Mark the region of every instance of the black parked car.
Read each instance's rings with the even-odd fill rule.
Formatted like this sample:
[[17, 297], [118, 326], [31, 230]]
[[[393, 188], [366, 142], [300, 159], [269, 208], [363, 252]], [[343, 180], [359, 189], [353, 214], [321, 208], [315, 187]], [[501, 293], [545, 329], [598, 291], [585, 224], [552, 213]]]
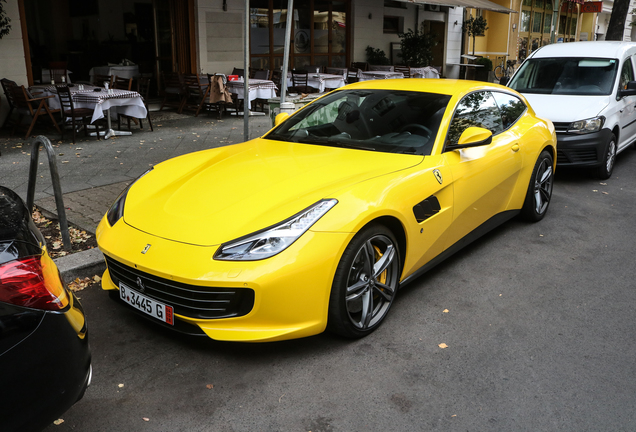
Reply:
[[77, 298], [63, 283], [56, 265], [47, 253], [44, 239], [32, 220], [30, 213], [19, 196], [9, 189], [0, 186], [0, 431], [39, 431], [56, 419], [82, 397], [91, 379], [91, 355], [89, 350], [87, 329], [83, 309]]

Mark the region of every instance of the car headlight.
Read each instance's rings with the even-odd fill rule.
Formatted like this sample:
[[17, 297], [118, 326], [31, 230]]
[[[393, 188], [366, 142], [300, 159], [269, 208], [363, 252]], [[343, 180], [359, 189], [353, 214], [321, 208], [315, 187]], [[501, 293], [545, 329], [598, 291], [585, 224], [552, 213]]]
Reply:
[[568, 129], [568, 133], [585, 134], [599, 131], [602, 127], [604, 123], [605, 119], [602, 115], [599, 117], [577, 121], [571, 123]]
[[111, 227], [123, 216], [125, 201], [128, 192], [134, 183], [152, 170], [154, 168], [150, 168], [136, 179], [122, 191], [118, 197], [115, 201], [111, 206], [106, 215], [109, 223]]
[[262, 260], [273, 256], [281, 252], [291, 245], [338, 202], [336, 199], [327, 199], [318, 202], [281, 223], [222, 245], [214, 255], [214, 259], [220, 260], [237, 261], [243, 260], [247, 261]]

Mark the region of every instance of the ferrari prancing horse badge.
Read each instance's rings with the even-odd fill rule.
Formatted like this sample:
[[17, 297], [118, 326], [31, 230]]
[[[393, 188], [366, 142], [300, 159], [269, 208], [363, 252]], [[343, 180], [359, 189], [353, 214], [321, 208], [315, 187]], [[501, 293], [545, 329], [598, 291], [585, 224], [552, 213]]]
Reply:
[[433, 172], [436, 179], [439, 183], [440, 184], [442, 184], [443, 181], [441, 172], [437, 169], [433, 170]]

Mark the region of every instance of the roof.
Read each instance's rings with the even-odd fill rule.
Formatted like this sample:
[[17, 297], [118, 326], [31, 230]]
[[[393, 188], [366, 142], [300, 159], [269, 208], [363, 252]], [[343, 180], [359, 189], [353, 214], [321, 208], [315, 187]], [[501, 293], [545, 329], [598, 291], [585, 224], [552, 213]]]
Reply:
[[365, 89], [416, 91], [441, 94], [454, 95], [462, 94], [473, 90], [484, 89], [503, 90], [511, 93], [510, 88], [482, 81], [461, 80], [453, 79], [437, 79], [415, 78], [408, 78], [406, 79], [385, 79], [364, 81], [351, 84], [336, 90], [336, 91], [354, 89], [358, 88]]
[[532, 54], [531, 58], [564, 57], [562, 56], [573, 57], [587, 57], [610, 58], [618, 58], [623, 57], [622, 53], [629, 50], [636, 51], [636, 42], [614, 41], [585, 41], [581, 42], [561, 43], [546, 45]]

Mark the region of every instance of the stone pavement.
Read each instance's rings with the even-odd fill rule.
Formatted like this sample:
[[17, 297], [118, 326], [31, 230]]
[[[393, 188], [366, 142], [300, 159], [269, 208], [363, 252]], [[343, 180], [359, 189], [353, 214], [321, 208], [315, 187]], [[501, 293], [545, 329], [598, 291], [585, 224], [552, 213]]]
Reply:
[[[133, 135], [114, 137], [108, 140], [99, 140], [79, 134], [74, 145], [67, 134], [63, 142], [54, 127], [39, 126], [34, 132], [34, 136], [26, 140], [10, 135], [8, 129], [0, 130], [0, 185], [11, 188], [26, 200], [29, 172], [31, 145], [37, 135], [43, 135], [50, 139], [54, 147], [68, 221], [87, 231], [94, 233], [99, 221], [122, 190], [150, 167], [167, 159], [191, 152], [243, 142], [244, 118], [226, 115], [219, 121], [216, 116], [178, 114], [172, 111], [153, 112], [151, 108], [154, 132], [150, 131], [148, 124], [144, 122], [144, 128], [132, 127]], [[85, 277], [100, 274], [106, 268], [100, 251], [92, 250], [69, 255], [55, 260], [64, 279], [68, 282], [78, 277]], [[47, 213], [57, 214], [47, 155], [44, 149], [40, 148], [38, 173], [35, 191], [35, 203]], [[261, 136], [270, 129], [269, 116], [252, 116], [250, 120], [250, 138]]]

